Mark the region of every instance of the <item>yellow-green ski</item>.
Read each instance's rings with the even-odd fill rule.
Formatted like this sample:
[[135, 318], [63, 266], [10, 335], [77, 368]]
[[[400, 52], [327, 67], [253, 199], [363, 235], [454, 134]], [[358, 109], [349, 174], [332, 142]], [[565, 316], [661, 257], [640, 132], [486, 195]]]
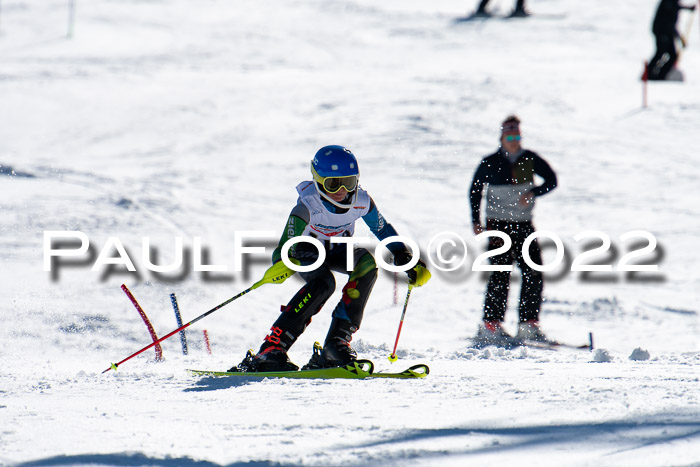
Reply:
[[398, 378], [402, 379], [423, 378], [429, 374], [429, 369], [427, 365], [423, 364], [415, 365], [399, 373], [386, 373], [382, 372], [374, 373], [374, 364], [369, 360], [358, 360], [350, 364], [342, 367], [314, 369], [293, 371], [255, 372], [229, 372], [202, 370], [187, 370], [192, 374], [198, 376], [232, 377], [262, 379], [263, 378], [286, 378], [309, 379], [358, 379], [381, 378]]

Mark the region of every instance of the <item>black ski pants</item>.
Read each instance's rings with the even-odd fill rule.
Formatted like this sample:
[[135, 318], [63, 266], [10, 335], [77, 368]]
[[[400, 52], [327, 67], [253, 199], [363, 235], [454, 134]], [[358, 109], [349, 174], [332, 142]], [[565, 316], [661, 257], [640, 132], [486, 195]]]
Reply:
[[[514, 222], [493, 220], [489, 219], [487, 223], [487, 230], [496, 230], [506, 233], [512, 241], [511, 247], [507, 252], [491, 257], [490, 262], [495, 265], [511, 265], [514, 261], [521, 270], [522, 278], [519, 307], [519, 322], [538, 320], [542, 298], [543, 282], [542, 273], [533, 269], [525, 263], [522, 252], [525, 239], [535, 231], [533, 224], [529, 222]], [[484, 320], [491, 321], [503, 321], [507, 307], [510, 279], [510, 271], [493, 271], [489, 277], [484, 304]], [[528, 249], [530, 257], [535, 264], [542, 264], [541, 251], [535, 238]], [[490, 237], [488, 248], [490, 251], [503, 246], [503, 241], [496, 237]]]
[[673, 36], [661, 34], [656, 36], [656, 52], [648, 65], [648, 80], [664, 80], [669, 71], [672, 69], [676, 62], [678, 55], [676, 50]]
[[[524, 10], [524, 4], [525, 0], [516, 0], [515, 9], [516, 11], [520, 11]], [[490, 0], [481, 0], [481, 1], [478, 7], [478, 11], [480, 12], [484, 12], [486, 7]]]
[[[265, 339], [263, 346], [273, 344], [288, 349], [304, 331], [314, 315], [318, 313], [325, 303], [335, 290], [336, 286], [333, 271], [349, 274], [349, 280], [343, 288], [343, 294], [332, 315], [336, 327], [344, 321], [348, 325], [339, 327], [350, 329], [354, 332], [359, 329], [367, 301], [370, 295], [378, 274], [376, 263], [371, 253], [365, 249], [357, 247], [353, 249], [353, 270], [347, 271], [347, 244], [331, 244], [327, 246], [325, 261], [313, 271], [298, 273], [307, 282], [282, 309], [280, 315], [273, 325], [270, 333]], [[297, 244], [290, 256], [298, 259], [303, 266], [315, 263], [319, 256], [318, 249], [309, 243], [303, 242]], [[334, 332], [333, 324], [329, 332]]]

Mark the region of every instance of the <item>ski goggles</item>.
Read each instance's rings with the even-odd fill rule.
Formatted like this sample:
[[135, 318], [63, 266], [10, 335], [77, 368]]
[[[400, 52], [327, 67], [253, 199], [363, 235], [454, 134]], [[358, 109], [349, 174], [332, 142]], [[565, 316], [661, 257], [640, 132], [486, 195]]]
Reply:
[[355, 175], [342, 177], [321, 177], [315, 174], [316, 181], [320, 183], [325, 191], [332, 194], [337, 193], [341, 188], [345, 188], [349, 192], [354, 191], [357, 185], [358, 180], [358, 176]]
[[521, 139], [521, 135], [506, 135], [505, 138], [505, 140], [510, 142], [515, 141], [520, 141]]

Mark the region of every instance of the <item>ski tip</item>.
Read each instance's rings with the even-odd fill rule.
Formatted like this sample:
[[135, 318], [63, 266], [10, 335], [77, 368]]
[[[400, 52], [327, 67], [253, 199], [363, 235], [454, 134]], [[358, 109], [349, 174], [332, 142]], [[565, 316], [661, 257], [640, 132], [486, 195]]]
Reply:
[[388, 360], [393, 363], [394, 361], [395, 363], [398, 359], [398, 358], [395, 353], [394, 355], [393, 353], [388, 356]]
[[419, 364], [412, 366], [405, 371], [414, 377], [418, 378], [422, 378], [428, 375], [430, 371], [429, 367], [425, 364]]

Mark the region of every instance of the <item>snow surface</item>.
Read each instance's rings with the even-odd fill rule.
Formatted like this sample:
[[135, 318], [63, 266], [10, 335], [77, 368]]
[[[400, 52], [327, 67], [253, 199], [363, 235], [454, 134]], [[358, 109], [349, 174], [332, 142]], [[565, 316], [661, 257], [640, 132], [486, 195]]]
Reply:
[[[649, 83], [648, 108], [642, 108], [641, 64], [655, 51], [650, 28], [656, 0], [532, 0], [530, 19], [457, 22], [477, 1], [357, 0], [224, 1], [140, 0], [77, 2], [70, 38], [68, 0], [3, 0], [0, 13], [0, 243], [2, 306], [0, 361], [0, 465], [578, 465], [635, 466], [700, 465], [700, 375], [698, 158], [695, 149], [700, 126], [700, 43], [696, 24], [680, 63], [686, 83]], [[432, 281], [412, 294], [395, 364], [388, 363], [406, 291], [403, 276], [395, 288], [392, 273], [381, 273], [355, 341], [357, 351], [384, 371], [426, 361], [432, 370], [425, 380], [320, 381], [298, 380], [233, 381], [188, 375], [186, 368], [225, 369], [241, 360], [248, 348], [257, 348], [279, 310], [301, 284], [298, 278], [257, 289], [188, 328], [189, 355], [183, 356], [177, 335], [163, 342], [165, 362], [156, 363], [151, 349], [103, 375], [101, 371], [151, 342], [142, 320], [119, 286], [125, 282], [140, 302], [160, 336], [177, 328], [168, 294], [176, 293], [185, 323], [248, 287], [264, 273], [273, 238], [244, 272], [233, 272], [236, 231], [272, 231], [277, 238], [296, 199], [295, 184], [309, 177], [308, 163], [315, 151], [325, 144], [345, 144], [359, 157], [363, 184], [400, 234], [414, 238], [426, 253], [431, 237], [451, 231], [468, 241], [469, 258], [459, 271], [434, 274]], [[541, 321], [546, 333], [570, 344], [584, 343], [592, 331], [597, 350], [473, 349], [468, 344], [481, 318], [484, 277], [469, 270], [480, 247], [471, 235], [467, 189], [479, 159], [496, 148], [500, 120], [513, 111], [523, 119], [524, 145], [542, 154], [559, 173], [559, 189], [538, 201], [535, 225], [562, 238], [569, 260], [592, 247], [573, 239], [580, 232], [598, 229], [610, 237], [616, 253], [594, 259], [612, 265], [633, 247], [619, 236], [638, 229], [654, 234], [658, 248], [639, 260], [660, 264], [658, 274], [597, 273], [586, 276], [563, 267], [548, 275]], [[170, 264], [179, 236], [190, 253], [198, 236], [206, 249], [205, 264], [229, 266], [228, 272], [194, 273], [192, 265], [159, 277], [144, 268], [141, 238], [147, 236], [159, 253], [157, 264]], [[44, 231], [84, 231], [95, 255], [50, 272], [44, 272]], [[123, 243], [139, 272], [89, 268], [111, 236]], [[302, 365], [326, 331], [336, 293], [289, 354]], [[518, 280], [515, 274], [506, 328], [515, 330]], [[513, 3], [493, 0], [493, 8], [507, 13]], [[211, 355], [202, 340], [205, 328], [211, 341]], [[369, 235], [360, 222], [357, 235]]]

